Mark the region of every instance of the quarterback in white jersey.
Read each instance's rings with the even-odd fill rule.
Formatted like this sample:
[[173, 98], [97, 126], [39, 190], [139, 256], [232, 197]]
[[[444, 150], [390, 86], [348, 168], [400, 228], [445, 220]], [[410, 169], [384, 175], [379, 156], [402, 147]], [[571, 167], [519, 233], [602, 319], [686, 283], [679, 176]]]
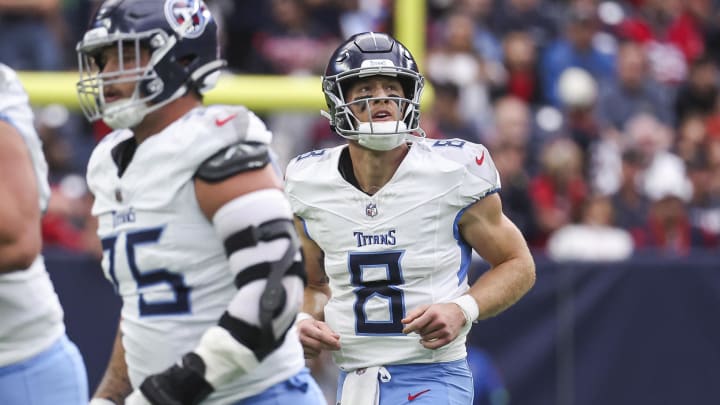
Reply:
[[42, 150], [42, 145], [33, 125], [33, 114], [28, 103], [28, 98], [14, 71], [8, 67], [0, 64], [0, 208], [0, 311], [0, 403], [12, 405], [36, 405], [61, 403], [72, 404], [83, 404], [87, 402], [87, 383], [84, 365], [77, 347], [66, 338], [62, 309], [40, 254], [41, 242], [40, 217], [47, 207], [51, 192], [47, 180], [48, 170]]
[[106, 374], [94, 396], [92, 404], [275, 404], [279, 397], [285, 403], [304, 405], [325, 403], [320, 390], [305, 367], [301, 347], [293, 323], [302, 300], [305, 275], [291, 213], [269, 151], [271, 134], [258, 117], [242, 106], [203, 106], [201, 94], [212, 86], [223, 63], [217, 56], [217, 27], [204, 2], [178, 0], [109, 0], [102, 4], [78, 47], [81, 79], [77, 86], [83, 109], [90, 121], [102, 118], [115, 130], [98, 144], [88, 163], [87, 181], [95, 199], [92, 212], [98, 219], [98, 232], [104, 251], [102, 269], [123, 300], [119, 333]]
[[324, 267], [332, 294], [324, 310], [325, 322], [342, 337], [342, 348], [334, 353], [336, 363], [344, 370], [353, 370], [378, 364], [425, 363], [459, 360], [465, 357], [465, 332], [443, 347], [433, 350], [416, 343], [417, 337], [403, 333], [404, 325], [400, 322], [410, 310], [428, 303], [449, 302], [465, 293], [468, 288], [467, 273], [471, 257], [471, 248], [458, 233], [458, 222], [465, 208], [486, 196], [499, 190], [499, 178], [488, 152], [484, 147], [461, 140], [438, 140], [413, 143], [391, 180], [376, 193], [369, 195], [350, 184], [339, 172], [341, 156], [348, 153], [346, 146], [311, 152], [296, 158], [288, 165], [286, 187], [295, 214], [303, 220], [305, 233], [324, 251]]
[[[355, 35], [339, 47], [331, 57], [323, 79], [323, 88], [330, 111], [326, 114], [334, 131], [348, 140], [347, 145], [307, 153], [294, 158], [287, 167], [285, 189], [294, 212], [305, 255], [308, 280], [303, 308], [297, 324], [306, 357], [314, 357], [322, 350], [332, 350], [334, 359], [341, 369], [337, 399], [343, 404], [394, 404], [398, 403], [469, 404], [472, 400], [472, 378], [466, 361], [465, 338], [472, 323], [497, 314], [517, 301], [534, 284], [534, 263], [520, 231], [503, 215], [498, 194], [500, 187], [498, 174], [486, 147], [457, 139], [424, 141], [418, 119], [423, 80], [409, 51], [389, 35], [369, 32]], [[473, 249], [492, 266], [470, 287], [466, 276]]]

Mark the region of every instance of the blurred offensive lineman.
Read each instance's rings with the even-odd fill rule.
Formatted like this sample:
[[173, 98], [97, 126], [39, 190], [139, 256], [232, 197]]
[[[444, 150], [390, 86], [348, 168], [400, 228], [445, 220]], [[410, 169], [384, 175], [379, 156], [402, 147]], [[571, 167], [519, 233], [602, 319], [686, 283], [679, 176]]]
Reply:
[[85, 115], [92, 121], [102, 118], [114, 131], [98, 144], [89, 161], [87, 179], [95, 198], [93, 213], [99, 220], [98, 234], [104, 247], [103, 270], [123, 300], [120, 327], [109, 366], [92, 403], [99, 404], [275, 404], [277, 400], [298, 405], [325, 403], [322, 394], [303, 363], [302, 348], [292, 325], [301, 302], [305, 276], [291, 211], [269, 157], [270, 133], [256, 115], [242, 107], [202, 106], [202, 94], [213, 86], [225, 61], [218, 59], [217, 26], [204, 2], [180, 0], [109, 0], [102, 4], [77, 48], [81, 74], [77, 89]]
[[[321, 350], [333, 350], [334, 359], [341, 369], [338, 392], [342, 405], [367, 404], [472, 404], [473, 379], [466, 360], [465, 338], [473, 321], [494, 316], [516, 302], [534, 283], [534, 263], [520, 231], [503, 215], [497, 191], [500, 187], [497, 171], [486, 147], [457, 139], [427, 141], [413, 134], [425, 135], [418, 126], [419, 103], [423, 80], [409, 51], [393, 38], [381, 33], [356, 34], [336, 50], [329, 61], [322, 84], [329, 109], [330, 126], [347, 141], [347, 145], [306, 153], [291, 160], [286, 173], [286, 190], [296, 217], [296, 227], [301, 234], [308, 278], [305, 300], [297, 325], [306, 357], [316, 357]], [[467, 274], [472, 248], [493, 266], [468, 288]]]
[[87, 380], [85, 367], [77, 347], [67, 338], [63, 321], [63, 312], [41, 256], [41, 214], [47, 207], [50, 191], [47, 180], [48, 170], [40, 141], [33, 125], [33, 114], [28, 103], [28, 98], [14, 71], [0, 63], [0, 405], [52, 405], [56, 404], [87, 405]]

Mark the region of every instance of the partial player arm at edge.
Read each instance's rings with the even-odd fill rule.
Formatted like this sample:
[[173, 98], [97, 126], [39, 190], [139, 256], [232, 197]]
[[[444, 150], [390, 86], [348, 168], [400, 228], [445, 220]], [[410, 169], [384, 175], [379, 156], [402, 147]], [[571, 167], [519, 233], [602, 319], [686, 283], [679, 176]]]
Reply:
[[518, 228], [503, 214], [501, 200], [497, 194], [491, 194], [469, 207], [461, 218], [458, 225], [463, 237], [492, 267], [480, 276], [473, 284], [468, 292], [476, 301], [479, 311], [479, 320], [495, 316], [517, 302], [535, 283], [535, 264], [526, 242]]
[[21, 136], [12, 125], [0, 119], [0, 273], [28, 269], [40, 253], [42, 244], [41, 227], [41, 215], [38, 200], [37, 182], [28, 150]]
[[304, 298], [302, 312], [309, 314], [315, 319], [320, 320], [324, 320], [324, 308], [328, 301], [331, 295], [329, 285], [329, 281], [324, 268], [324, 253], [320, 248], [306, 233], [302, 219], [298, 216], [294, 216], [294, 222], [297, 233], [301, 242], [307, 277], [307, 285], [304, 292]]
[[126, 362], [125, 361], [125, 352], [122, 343], [122, 333], [119, 326], [113, 346], [111, 356], [103, 376], [93, 396], [95, 398], [107, 399], [117, 404], [122, 404], [124, 400], [132, 391], [131, 384], [129, 380]]
[[324, 266], [324, 253], [318, 245], [307, 235], [302, 218], [295, 216], [294, 220], [296, 229], [301, 241], [307, 277], [307, 285], [304, 291], [303, 309], [296, 321], [298, 333], [303, 348], [305, 359], [316, 358], [324, 350], [340, 350], [339, 335], [330, 329], [324, 321], [324, 308], [331, 296], [328, 278]]

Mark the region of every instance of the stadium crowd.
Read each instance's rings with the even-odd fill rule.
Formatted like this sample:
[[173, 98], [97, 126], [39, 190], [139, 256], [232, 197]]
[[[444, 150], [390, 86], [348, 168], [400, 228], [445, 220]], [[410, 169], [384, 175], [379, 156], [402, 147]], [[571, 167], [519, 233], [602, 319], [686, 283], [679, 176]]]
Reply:
[[[720, 55], [720, 0], [427, 0], [426, 57], [420, 68], [433, 88], [434, 99], [421, 116], [421, 125], [431, 138], [463, 138], [489, 147], [502, 179], [501, 197], [506, 214], [517, 224], [533, 250], [560, 260], [620, 260], [640, 250], [654, 249], [673, 256], [683, 256], [695, 249], [717, 249], [720, 244], [720, 106], [718, 102]], [[331, 51], [346, 37], [361, 31], [393, 32], [394, 11], [393, 0], [280, 0], [258, 1], [207, 0], [222, 29], [222, 50], [230, 72], [238, 74], [320, 75]], [[89, 211], [91, 200], [84, 179], [86, 163], [94, 144], [110, 130], [103, 125], [88, 126], [80, 113], [53, 105], [36, 108], [36, 125], [49, 163], [52, 198], [42, 224], [45, 248], [100, 256], [101, 249]], [[91, 0], [45, 0], [32, 2], [0, 2], [0, 15], [5, 31], [0, 40], [0, 61], [17, 70], [75, 70], [75, 46], [98, 2]], [[317, 112], [273, 112], [262, 116], [274, 134], [274, 147], [283, 165], [300, 152], [343, 143]], [[319, 363], [314, 375], [332, 374], [318, 381], [333, 383], [334, 374]]]
[[[427, 55], [420, 65], [434, 90], [434, 101], [422, 114], [422, 124], [430, 138], [463, 138], [488, 145], [503, 177], [502, 197], [506, 213], [518, 224], [533, 249], [561, 259], [622, 258], [640, 249], [657, 249], [679, 256], [697, 248], [717, 248], [720, 231], [720, 115], [717, 101], [720, 54], [719, 2], [708, 0], [677, 1], [643, 0], [609, 1], [587, 0], [428, 0]], [[329, 52], [351, 33], [368, 30], [393, 32], [393, 1], [305, 0], [275, 0], [264, 2], [209, 1], [221, 24], [224, 55], [230, 72], [288, 75], [320, 75]], [[77, 113], [56, 105], [37, 109], [37, 122], [50, 164], [54, 195], [44, 228], [46, 246], [84, 252], [98, 252], [88, 213], [89, 201], [82, 178], [91, 147], [108, 131], [102, 124], [89, 128]], [[71, 70], [75, 68], [74, 46], [97, 2], [90, 0], [47, 0], [22, 6], [0, 6], [0, 15], [8, 30], [0, 41], [3, 62], [18, 70]], [[318, 113], [273, 111], [263, 117], [275, 134], [274, 146], [283, 164], [300, 152], [341, 142]]]

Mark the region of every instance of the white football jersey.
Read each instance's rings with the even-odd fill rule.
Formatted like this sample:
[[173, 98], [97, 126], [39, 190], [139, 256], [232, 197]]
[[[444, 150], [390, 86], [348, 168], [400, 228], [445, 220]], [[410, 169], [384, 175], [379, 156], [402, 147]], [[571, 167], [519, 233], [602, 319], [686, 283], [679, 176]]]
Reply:
[[373, 196], [367, 195], [345, 180], [339, 173], [338, 165], [343, 146], [306, 153], [291, 161], [286, 172], [286, 190], [295, 214], [304, 220], [306, 233], [325, 252], [324, 263], [333, 295], [325, 308], [325, 321], [340, 337], [341, 349], [333, 353], [336, 363], [344, 370], [380, 365], [453, 361], [465, 357], [465, 335], [437, 350], [424, 349], [417, 334], [403, 335], [401, 319], [411, 310], [423, 304], [447, 302], [463, 294], [468, 288], [467, 273], [471, 258], [472, 249], [459, 235], [457, 224], [464, 209], [500, 187], [498, 173], [485, 147], [461, 140], [430, 140], [414, 143], [391, 180]]
[[[133, 387], [137, 387], [149, 375], [163, 371], [196, 347], [203, 333], [217, 322], [237, 292], [221, 238], [199, 208], [195, 194], [193, 178], [201, 163], [225, 147], [241, 141], [270, 142], [271, 135], [260, 119], [243, 107], [231, 106], [198, 107], [160, 132], [148, 138], [138, 146], [124, 173], [120, 176], [113, 155], [118, 145], [132, 137], [130, 130], [116, 131], [110, 134], [96, 147], [89, 162], [87, 180], [95, 199], [92, 211], [99, 220], [98, 234], [102, 241], [104, 252], [102, 264], [106, 276], [116, 288], [123, 301], [121, 327], [129, 374]], [[304, 365], [302, 350], [293, 327], [282, 346], [270, 355], [253, 371], [216, 390], [204, 403], [213, 404], [227, 404], [255, 394], [297, 373]]]
[[[44, 265], [43, 259], [40, 255], [29, 269], [4, 274], [0, 274], [0, 349], [0, 366], [11, 364], [28, 358], [46, 349], [64, 333], [63, 312]], [[0, 64], [0, 118], [15, 127], [27, 146], [36, 176], [39, 199], [38, 203], [42, 212], [46, 209], [50, 195], [50, 190], [47, 179], [48, 169], [42, 150], [42, 145], [34, 127], [33, 113], [28, 104], [28, 97], [15, 72], [5, 65]]]

